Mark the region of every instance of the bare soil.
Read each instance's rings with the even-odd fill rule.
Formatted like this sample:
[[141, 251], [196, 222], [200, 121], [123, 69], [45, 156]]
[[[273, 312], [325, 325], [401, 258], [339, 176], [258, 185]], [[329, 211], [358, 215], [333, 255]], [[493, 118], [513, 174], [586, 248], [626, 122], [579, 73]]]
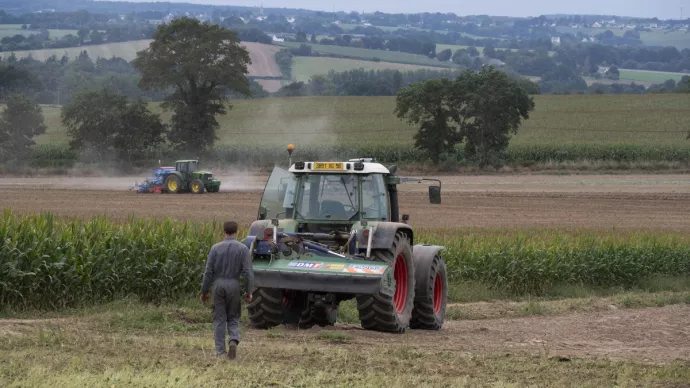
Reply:
[[249, 76], [265, 76], [278, 77], [282, 75], [273, 55], [280, 50], [280, 47], [258, 43], [250, 42], [242, 42], [241, 45], [246, 47], [250, 56], [251, 64], [248, 66]]
[[375, 346], [396, 342], [421, 348], [462, 352], [479, 352], [534, 353], [547, 356], [576, 357], [637, 360], [637, 361], [666, 362], [676, 360], [690, 360], [690, 305], [674, 305], [658, 308], [619, 310], [591, 313], [576, 313], [560, 316], [478, 320], [470, 321], [447, 321], [441, 332], [427, 331], [411, 331], [402, 337], [362, 330], [358, 325], [340, 326], [338, 330], [352, 331], [358, 343], [366, 343]]
[[[443, 182], [442, 205], [430, 205], [426, 194], [428, 184], [408, 183], [400, 187], [401, 212], [410, 215], [410, 223], [417, 228], [575, 228], [690, 232], [690, 222], [687, 216], [690, 210], [690, 175], [588, 175], [550, 176], [528, 175], [502, 176], [455, 176], [437, 177]], [[50, 211], [59, 215], [84, 218], [96, 215], [106, 215], [115, 219], [123, 219], [131, 215], [156, 218], [171, 217], [176, 219], [201, 221], [234, 219], [246, 225], [256, 218], [261, 194], [267, 176], [241, 172], [221, 176], [222, 188], [220, 193], [199, 195], [183, 194], [139, 194], [128, 190], [140, 177], [94, 178], [0, 178], [0, 207], [9, 208], [18, 213], [36, 213], [42, 211]]]
[[[449, 351], [454, 353], [479, 354], [536, 355], [566, 360], [572, 358], [595, 358], [613, 360], [627, 360], [649, 363], [662, 363], [680, 360], [690, 361], [690, 305], [672, 305], [658, 308], [613, 310], [597, 312], [579, 312], [559, 316], [447, 321], [440, 331], [411, 330], [402, 335], [368, 331], [355, 324], [339, 324], [330, 328], [315, 328], [304, 331], [293, 332], [283, 338], [278, 337], [274, 341], [288, 341], [298, 344], [325, 331], [347, 334], [346, 346], [361, 348], [405, 346], [417, 350], [437, 352]], [[42, 319], [0, 319], [0, 337], [25, 335], [40, 327], [58, 324], [81, 330], [89, 330], [89, 319], [76, 318]], [[247, 329], [251, 331], [246, 336], [251, 343], [262, 337], [263, 331]]]

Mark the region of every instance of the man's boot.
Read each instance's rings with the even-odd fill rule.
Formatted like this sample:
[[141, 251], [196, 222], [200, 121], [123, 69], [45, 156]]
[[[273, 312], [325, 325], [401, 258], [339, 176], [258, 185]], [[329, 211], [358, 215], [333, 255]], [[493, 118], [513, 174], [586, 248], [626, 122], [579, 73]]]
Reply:
[[231, 359], [235, 359], [236, 357], [236, 351], [238, 343], [234, 340], [230, 340], [232, 341], [229, 341], [228, 358]]

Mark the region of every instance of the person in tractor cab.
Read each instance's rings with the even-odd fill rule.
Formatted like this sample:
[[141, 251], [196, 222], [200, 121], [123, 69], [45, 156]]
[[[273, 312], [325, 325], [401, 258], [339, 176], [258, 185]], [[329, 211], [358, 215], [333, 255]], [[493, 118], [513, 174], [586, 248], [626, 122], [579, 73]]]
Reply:
[[212, 315], [214, 327], [215, 350], [217, 356], [224, 355], [226, 351], [225, 340], [225, 330], [227, 329], [229, 341], [228, 357], [233, 360], [236, 356], [236, 348], [240, 341], [240, 337], [238, 325], [241, 314], [241, 293], [240, 276], [243, 275], [245, 281], [244, 285], [247, 303], [251, 302], [254, 277], [250, 252], [246, 245], [236, 240], [238, 225], [233, 221], [224, 222], [224, 240], [214, 245], [209, 252], [203, 279], [200, 298], [204, 304], [208, 301], [211, 288], [213, 296], [212, 307]]

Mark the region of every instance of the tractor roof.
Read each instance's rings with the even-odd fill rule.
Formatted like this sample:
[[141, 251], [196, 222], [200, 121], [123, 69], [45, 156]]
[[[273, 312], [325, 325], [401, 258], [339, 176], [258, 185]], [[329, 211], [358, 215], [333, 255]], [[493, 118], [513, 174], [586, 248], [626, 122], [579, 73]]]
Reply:
[[306, 162], [297, 162], [290, 166], [289, 171], [295, 173], [307, 172], [320, 173], [332, 173], [355, 174], [369, 174], [373, 173], [388, 174], [390, 173], [389, 169], [379, 163], [373, 162], [369, 159], [350, 159], [349, 161], [333, 162], [310, 161]]
[[177, 160], [176, 163], [195, 162], [199, 162], [198, 161], [197, 159], [191, 159], [189, 160]]

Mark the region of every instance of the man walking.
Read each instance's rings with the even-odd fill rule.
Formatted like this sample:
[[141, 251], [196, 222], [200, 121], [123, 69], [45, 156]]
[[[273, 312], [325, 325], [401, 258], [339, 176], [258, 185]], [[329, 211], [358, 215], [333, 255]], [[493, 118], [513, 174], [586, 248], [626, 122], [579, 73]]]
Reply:
[[226, 350], [225, 341], [226, 326], [229, 338], [229, 348], [227, 354], [230, 359], [234, 359], [236, 355], [236, 348], [240, 341], [240, 336], [238, 327], [241, 310], [240, 275], [244, 274], [246, 298], [247, 303], [252, 300], [253, 278], [252, 264], [249, 249], [243, 244], [236, 240], [238, 225], [233, 221], [224, 222], [224, 240], [214, 245], [209, 252], [201, 289], [201, 302], [208, 302], [209, 292], [212, 286], [213, 299], [212, 304], [212, 315], [214, 326], [214, 334], [216, 355], [224, 355]]

